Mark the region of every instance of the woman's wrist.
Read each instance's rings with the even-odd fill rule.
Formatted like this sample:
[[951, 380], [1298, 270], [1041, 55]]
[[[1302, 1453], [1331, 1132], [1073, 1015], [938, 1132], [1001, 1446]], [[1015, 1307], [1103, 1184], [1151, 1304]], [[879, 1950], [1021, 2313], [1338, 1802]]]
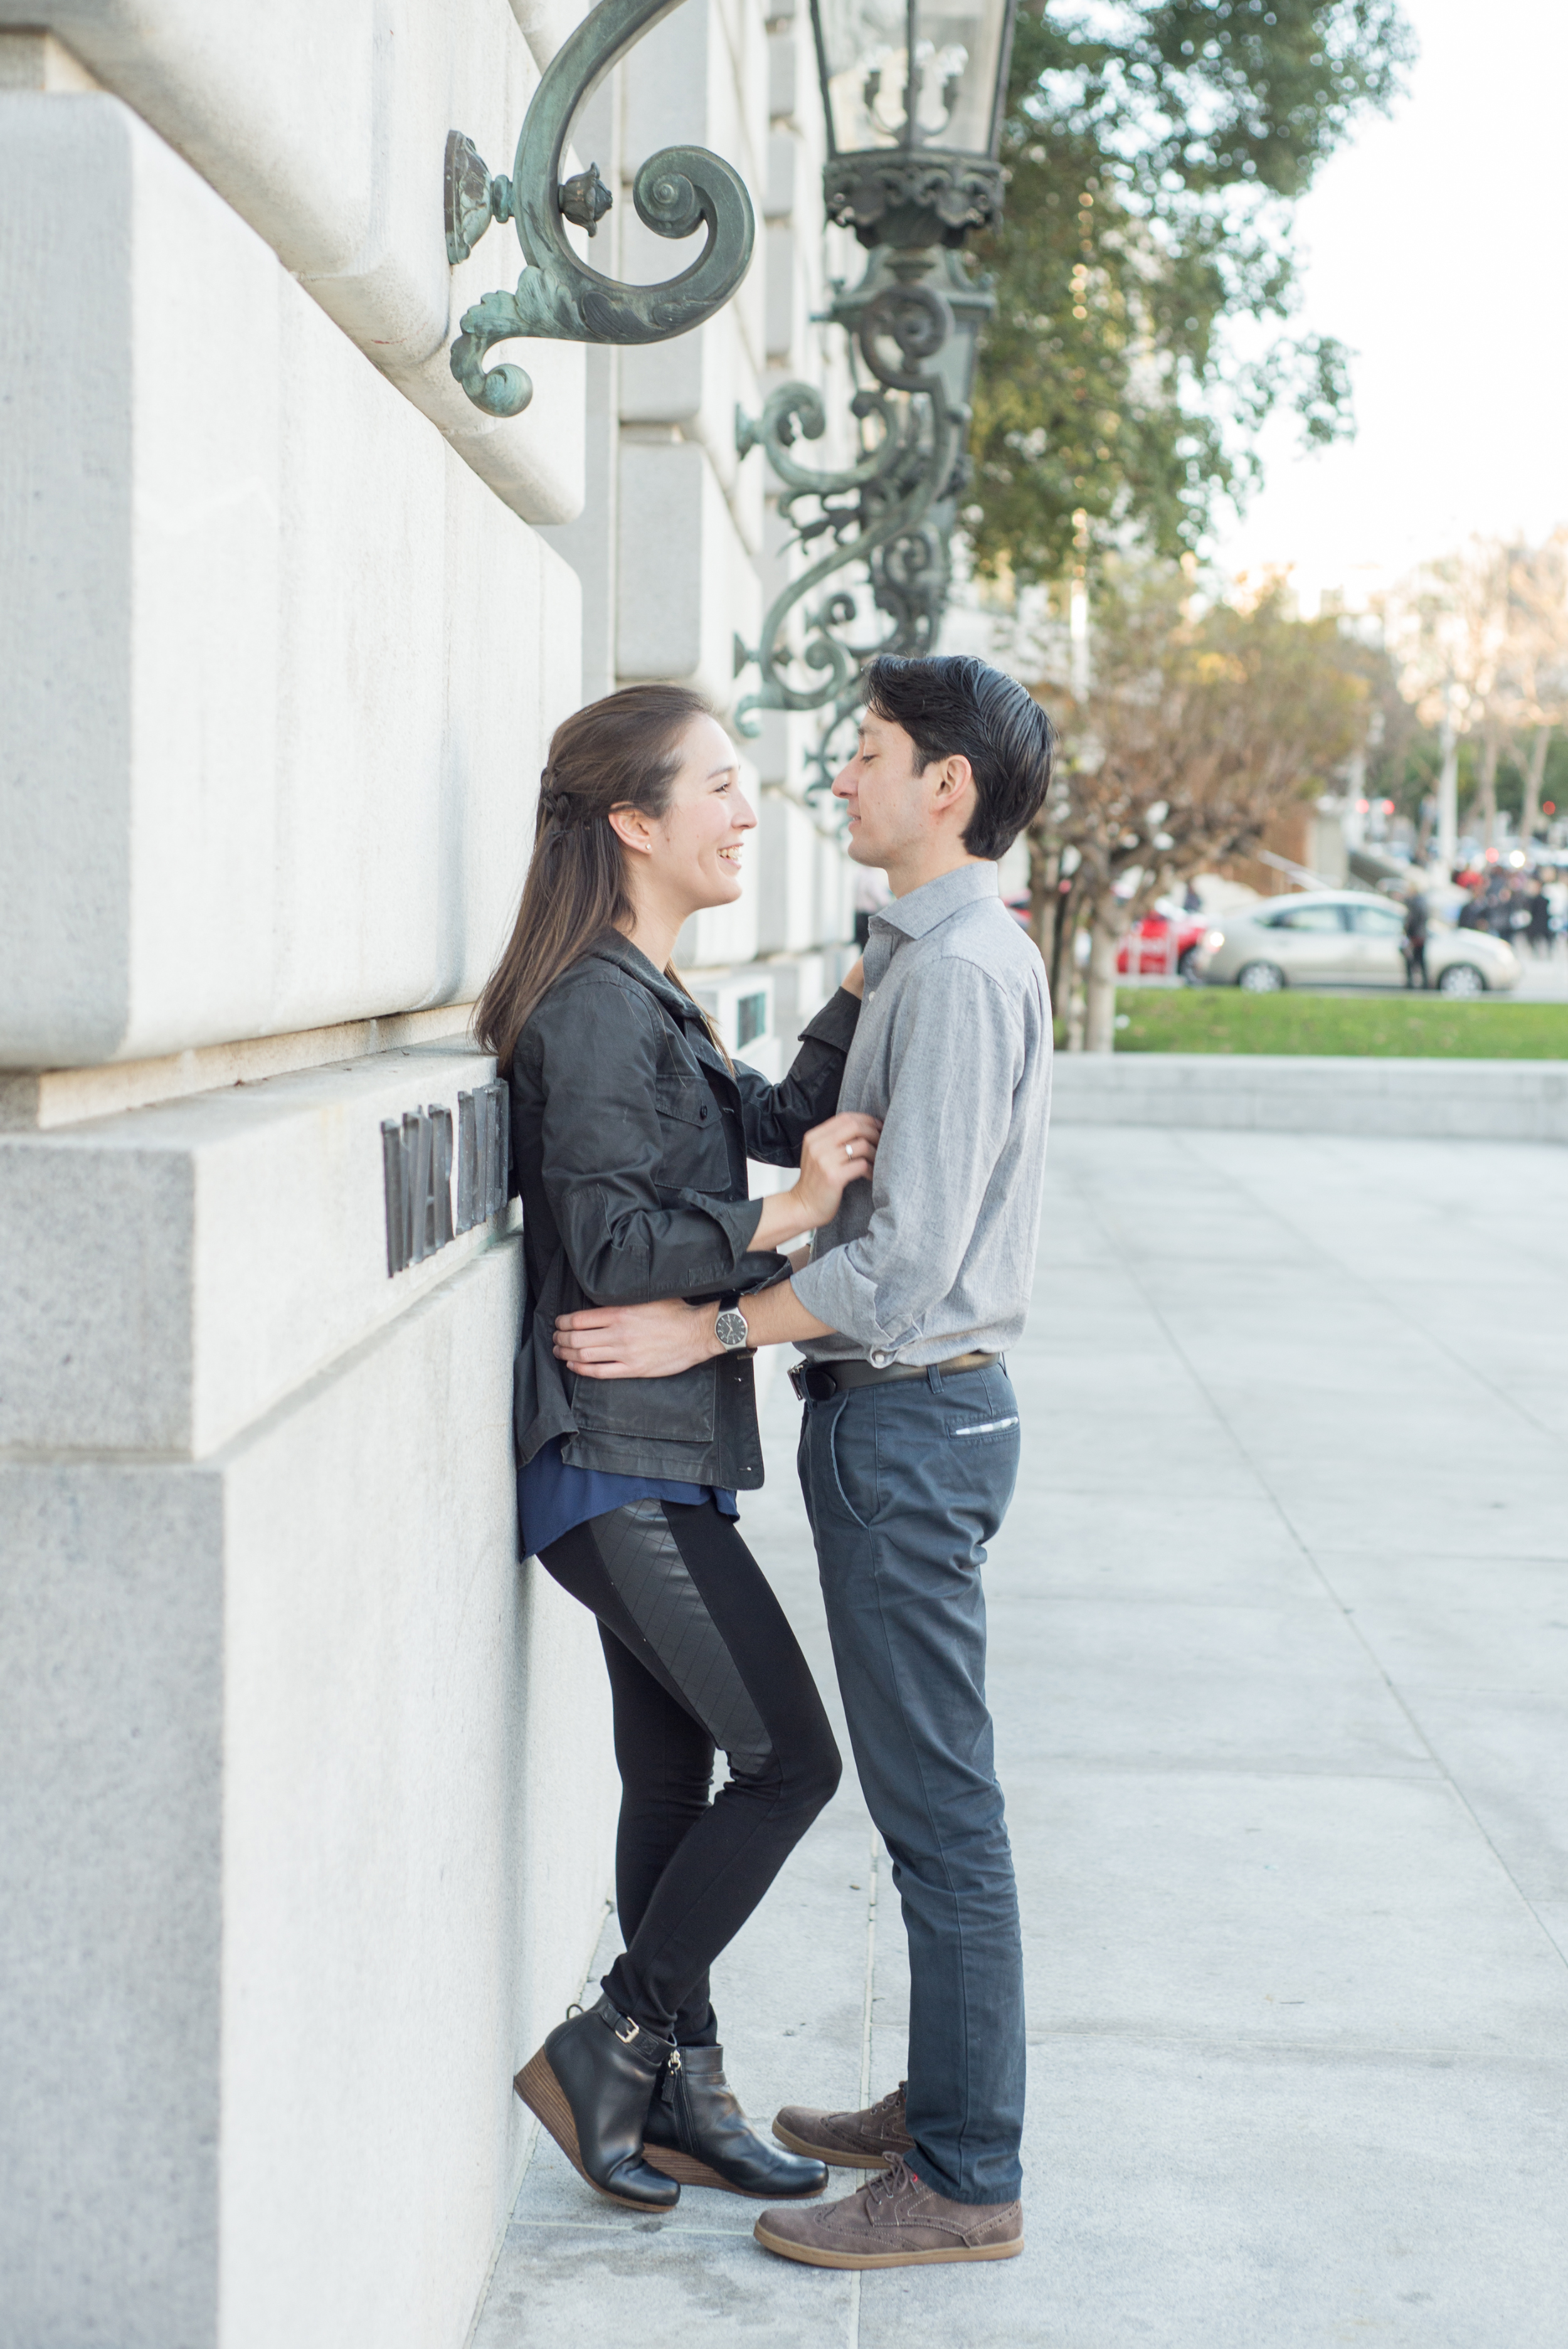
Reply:
[[816, 1216], [802, 1202], [798, 1185], [786, 1191], [771, 1194], [764, 1200], [762, 1212], [750, 1244], [756, 1251], [776, 1251], [816, 1228]]

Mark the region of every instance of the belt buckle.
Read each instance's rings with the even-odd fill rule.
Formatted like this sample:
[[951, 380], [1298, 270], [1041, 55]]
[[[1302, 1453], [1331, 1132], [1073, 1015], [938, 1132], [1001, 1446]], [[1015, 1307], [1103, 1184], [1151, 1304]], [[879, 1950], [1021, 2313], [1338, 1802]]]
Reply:
[[[789, 1377], [798, 1401], [804, 1402], [812, 1401], [824, 1402], [830, 1399], [838, 1391], [837, 1381], [824, 1366], [804, 1361], [789, 1366]], [[814, 1379], [822, 1382], [821, 1392], [815, 1391], [811, 1383]]]
[[790, 1365], [788, 1371], [789, 1380], [797, 1400], [803, 1402], [809, 1399], [804, 1381], [808, 1365], [802, 1362]]

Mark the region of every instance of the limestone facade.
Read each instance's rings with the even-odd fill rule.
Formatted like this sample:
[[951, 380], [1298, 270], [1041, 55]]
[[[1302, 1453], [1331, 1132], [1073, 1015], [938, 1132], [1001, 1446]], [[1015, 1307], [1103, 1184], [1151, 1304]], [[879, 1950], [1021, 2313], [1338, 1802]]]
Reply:
[[[0, 0], [0, 2298], [17, 2349], [462, 2349], [526, 2150], [511, 2075], [577, 1990], [603, 1913], [615, 1796], [602, 1664], [592, 1626], [515, 1547], [509, 1370], [521, 1302], [515, 1204], [389, 1276], [384, 1201], [386, 1128], [462, 1111], [494, 1073], [464, 1030], [517, 901], [546, 741], [561, 717], [621, 679], [689, 678], [726, 710], [784, 560], [759, 452], [738, 459], [735, 423], [783, 372], [820, 379], [822, 247], [809, 25], [778, 0], [685, 0], [579, 115], [573, 148], [618, 188], [592, 258], [611, 274], [668, 277], [689, 257], [641, 230], [629, 183], [650, 150], [686, 140], [717, 149], [747, 178], [758, 213], [758, 253], [738, 297], [699, 334], [632, 352], [529, 343], [533, 404], [509, 422], [473, 409], [447, 367], [460, 312], [521, 266], [509, 227], [448, 268], [440, 202], [446, 131], [462, 129], [499, 172], [580, 0], [281, 0], [261, 11], [187, 0]], [[801, 724], [774, 722], [746, 752], [761, 819], [745, 897], [682, 940], [691, 978], [749, 1060], [773, 1070], [848, 957], [850, 875], [831, 826], [801, 796]]]

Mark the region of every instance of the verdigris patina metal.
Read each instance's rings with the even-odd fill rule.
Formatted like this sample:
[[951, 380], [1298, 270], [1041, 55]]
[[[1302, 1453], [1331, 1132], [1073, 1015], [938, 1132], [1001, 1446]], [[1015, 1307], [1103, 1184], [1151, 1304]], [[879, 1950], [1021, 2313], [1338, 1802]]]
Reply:
[[[821, 438], [828, 419], [820, 394], [802, 382], [787, 383], [771, 393], [760, 419], [738, 418], [737, 444], [742, 456], [760, 445], [782, 486], [778, 506], [800, 547], [823, 549], [773, 600], [756, 648], [737, 645], [737, 671], [755, 660], [760, 674], [759, 688], [741, 700], [735, 716], [741, 732], [756, 734], [764, 709], [824, 711], [825, 730], [807, 762], [816, 771], [807, 794], [820, 794], [830, 781], [834, 736], [858, 701], [860, 670], [879, 652], [919, 657], [934, 648], [951, 585], [950, 543], [967, 471], [968, 394], [977, 334], [993, 304], [986, 286], [969, 280], [956, 254], [903, 253], [882, 247], [874, 254], [861, 285], [837, 295], [827, 316], [846, 328], [872, 384], [859, 388], [851, 404], [863, 448], [855, 463], [834, 471], [802, 463], [795, 443]], [[852, 565], [864, 571], [862, 592], [828, 584]]]
[[737, 712], [744, 730], [757, 731], [763, 709], [824, 711], [808, 796], [828, 788], [838, 734], [858, 703], [860, 670], [876, 654], [920, 655], [934, 650], [951, 585], [951, 545], [966, 482], [969, 401], [979, 330], [995, 305], [985, 285], [969, 280], [959, 250], [970, 233], [1001, 219], [1005, 180], [999, 141], [1016, 0], [809, 0], [827, 140], [822, 187], [827, 218], [871, 250], [864, 278], [851, 292], [838, 285], [827, 317], [848, 329], [860, 454], [852, 466], [812, 472], [792, 453], [796, 438], [820, 439], [827, 424], [821, 398], [805, 384], [786, 384], [770, 396], [760, 421], [741, 420], [739, 449], [764, 446], [783, 490], [777, 502], [800, 549], [818, 554], [772, 603], [756, 652], [737, 642], [737, 671], [755, 659], [761, 682]]
[[987, 159], [923, 150], [908, 152], [871, 150], [830, 156], [822, 171], [827, 216], [836, 224], [851, 228], [862, 245], [914, 248], [938, 244], [959, 246], [970, 232], [994, 225], [1002, 216], [1005, 186], [1003, 166]]
[[514, 362], [486, 368], [484, 359], [497, 343], [521, 336], [621, 345], [661, 341], [700, 326], [729, 299], [746, 274], [755, 243], [755, 218], [745, 185], [730, 165], [704, 149], [676, 146], [655, 154], [639, 170], [632, 191], [638, 216], [657, 234], [678, 241], [706, 224], [707, 238], [698, 257], [676, 278], [648, 286], [622, 284], [588, 267], [567, 241], [562, 220], [593, 232], [613, 200], [594, 164], [562, 183], [561, 166], [573, 119], [582, 104], [635, 41], [680, 5], [682, 0], [600, 0], [546, 68], [521, 128], [511, 178], [492, 177], [469, 140], [454, 131], [446, 144], [446, 219], [449, 258], [465, 260], [492, 219], [512, 219], [526, 265], [513, 292], [490, 292], [465, 313], [449, 357], [452, 372], [475, 404], [495, 417], [519, 415], [532, 398], [532, 382]]

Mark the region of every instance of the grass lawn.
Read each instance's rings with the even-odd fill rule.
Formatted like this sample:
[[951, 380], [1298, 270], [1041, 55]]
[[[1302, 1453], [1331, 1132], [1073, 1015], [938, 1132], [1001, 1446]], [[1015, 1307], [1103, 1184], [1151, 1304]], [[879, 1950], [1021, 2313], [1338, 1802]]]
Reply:
[[1334, 995], [1291, 991], [1254, 996], [1232, 988], [1120, 988], [1116, 1002], [1130, 1023], [1116, 1031], [1116, 1050], [1362, 1056], [1528, 1059], [1568, 1059], [1568, 1004], [1449, 1000], [1437, 995]]

